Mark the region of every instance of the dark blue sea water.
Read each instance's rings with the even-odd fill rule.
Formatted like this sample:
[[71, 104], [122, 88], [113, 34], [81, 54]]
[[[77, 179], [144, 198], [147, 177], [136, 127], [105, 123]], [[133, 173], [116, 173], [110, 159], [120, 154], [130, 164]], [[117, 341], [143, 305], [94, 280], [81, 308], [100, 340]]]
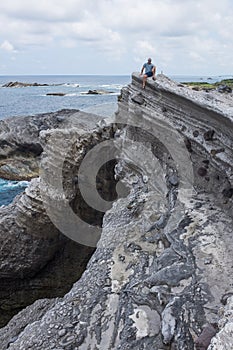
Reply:
[[[131, 76], [74, 75], [75, 76], [65, 75], [41, 75], [37, 76], [0, 76], [0, 119], [14, 116], [31, 115], [55, 111], [66, 108], [85, 110], [99, 114], [108, 115], [116, 110], [117, 106], [117, 95], [119, 95], [122, 87], [130, 83]], [[0, 206], [9, 204], [17, 194], [27, 186], [28, 182], [17, 182], [7, 181], [0, 179]], [[217, 76], [213, 77], [203, 76], [171, 76], [171, 78], [179, 82], [192, 81], [205, 81], [214, 82], [230, 76]], [[51, 86], [43, 86], [16, 88], [4, 88], [1, 86], [12, 81], [16, 81], [30, 83], [48, 84]], [[90, 95], [86, 94], [88, 90], [95, 90], [102, 90], [111, 91], [111, 94], [103, 95]], [[48, 96], [47, 93], [64, 93], [66, 96]]]
[[8, 181], [0, 178], [0, 207], [3, 206], [8, 205], [16, 195], [20, 193], [28, 186], [29, 182], [27, 181], [19, 181], [21, 182], [13, 181]]
[[[47, 76], [0, 76], [0, 86], [1, 86], [11, 81], [16, 81], [28, 83], [53, 84], [55, 86], [41, 86], [18, 88], [6, 88], [0, 87], [0, 120], [10, 116], [31, 115], [48, 112], [56, 111], [65, 108], [84, 109], [92, 106], [112, 103], [116, 103], [118, 94], [119, 94], [122, 87], [130, 82], [130, 76], [64, 76]], [[104, 95], [90, 95], [84, 94], [89, 90], [95, 90], [104, 90], [113, 92], [112, 94]], [[47, 96], [46, 93], [64, 93], [66, 96]]]
[[[0, 119], [4, 119], [13, 116], [32, 115], [60, 110], [65, 108], [85, 110], [99, 114], [106, 115], [113, 114], [117, 107], [117, 95], [119, 95], [122, 87], [130, 83], [131, 76], [103, 76], [93, 75], [65, 76], [67, 75], [55, 76], [0, 76]], [[17, 194], [24, 190], [28, 183], [24, 181], [20, 182], [12, 181], [7, 181], [0, 178], [0, 206], [9, 204]], [[17, 81], [21, 82], [30, 83], [49, 84], [49, 86], [41, 86], [17, 88], [5, 88], [1, 85], [11, 82]], [[104, 95], [89, 95], [85, 93], [89, 90], [105, 90], [113, 93]], [[65, 93], [65, 96], [48, 96], [47, 93], [58, 93]]]

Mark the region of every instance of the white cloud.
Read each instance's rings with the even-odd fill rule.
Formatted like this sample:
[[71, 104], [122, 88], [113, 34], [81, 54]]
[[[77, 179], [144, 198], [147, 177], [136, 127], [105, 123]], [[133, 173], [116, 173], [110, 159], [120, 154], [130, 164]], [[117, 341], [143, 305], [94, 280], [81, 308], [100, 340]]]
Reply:
[[[233, 5], [232, 0], [204, 0], [200, 1], [190, 0], [125, 0], [60, 0], [13, 0], [0, 2], [0, 40], [2, 49], [10, 51], [16, 48], [20, 52], [26, 52], [33, 57], [35, 49], [38, 56], [38, 49], [48, 50], [52, 47], [61, 53], [64, 48], [77, 51], [77, 59], [88, 52], [94, 56], [98, 53], [98, 59], [103, 60], [107, 56], [117, 63], [118, 71], [122, 68], [124, 72], [131, 68], [133, 62], [140, 65], [148, 56], [154, 57], [158, 65], [170, 72], [182, 73], [186, 65], [186, 70], [199, 69], [217, 72], [219, 63], [231, 72], [233, 68], [233, 64], [229, 58], [233, 55], [232, 21], [233, 13]], [[225, 58], [227, 64], [223, 65]]]
[[8, 40], [4, 40], [2, 44], [0, 46], [1, 49], [7, 51], [11, 52], [14, 51], [14, 47]]

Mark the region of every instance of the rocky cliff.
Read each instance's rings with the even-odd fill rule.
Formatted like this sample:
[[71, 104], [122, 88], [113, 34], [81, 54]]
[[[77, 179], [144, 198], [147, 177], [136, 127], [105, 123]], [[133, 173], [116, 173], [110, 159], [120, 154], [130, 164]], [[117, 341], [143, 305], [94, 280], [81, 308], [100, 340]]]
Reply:
[[28, 180], [38, 176], [40, 156], [43, 150], [39, 137], [41, 131], [60, 128], [59, 129], [69, 128], [70, 124], [70, 117], [78, 110], [62, 110], [54, 113], [46, 113], [33, 116], [13, 117], [2, 120], [0, 120], [0, 177], [12, 180]]
[[[16, 315], [0, 332], [2, 349], [72, 349], [89, 350], [132, 349], [223, 350], [232, 348], [232, 249], [232, 207], [233, 187], [232, 158], [232, 134], [233, 112], [232, 94], [225, 95], [215, 92], [194, 91], [159, 75], [156, 81], [148, 81], [144, 90], [139, 74], [133, 74], [131, 84], [122, 90], [114, 120], [98, 121], [98, 126], [89, 115], [81, 115], [77, 125], [77, 113], [72, 118], [74, 124], [68, 128], [40, 132], [40, 140], [43, 150], [40, 166], [40, 178], [33, 181], [24, 195], [16, 200], [11, 221], [7, 207], [2, 215], [4, 242], [7, 240], [4, 229], [9, 224], [8, 232], [14, 232], [11, 240], [12, 254], [2, 243], [2, 276], [13, 279], [20, 274], [31, 279], [35, 273], [43, 268], [43, 256], [50, 260], [64, 240], [70, 244], [70, 238], [80, 247], [89, 246], [93, 253], [85, 271], [65, 296], [58, 299], [41, 299]], [[29, 253], [27, 240], [33, 248]]]

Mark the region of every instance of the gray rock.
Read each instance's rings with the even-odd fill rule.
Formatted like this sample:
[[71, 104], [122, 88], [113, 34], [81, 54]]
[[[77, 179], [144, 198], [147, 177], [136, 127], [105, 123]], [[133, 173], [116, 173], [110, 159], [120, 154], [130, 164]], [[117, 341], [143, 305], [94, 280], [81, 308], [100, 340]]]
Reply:
[[179, 184], [179, 180], [177, 175], [176, 174], [172, 174], [174, 175], [169, 176], [168, 180], [171, 185], [176, 186]]
[[114, 93], [112, 91], [102, 90], [89, 90], [86, 92], [81, 94], [86, 94], [97, 95], [101, 95], [110, 94]]
[[232, 88], [230, 86], [224, 85], [219, 85], [217, 89], [218, 92], [223, 93], [232, 93]]
[[[232, 188], [232, 167], [233, 161], [232, 148], [232, 103], [227, 94], [220, 94], [215, 91], [205, 93], [180, 86], [163, 75], [157, 75], [156, 84], [148, 80], [146, 89], [142, 89], [141, 75], [135, 73], [132, 77], [132, 83], [122, 90], [113, 129], [107, 126], [102, 130], [81, 133], [74, 127], [68, 130], [42, 132], [42, 163], [52, 179], [56, 173], [56, 160], [64, 157], [65, 147], [71, 137], [74, 143], [67, 155], [63, 176], [63, 186], [75, 212], [102, 225], [102, 232], [95, 251], [81, 277], [64, 297], [40, 316], [38, 306], [34, 304], [17, 314], [17, 321], [0, 330], [0, 338], [5, 350], [10, 339], [16, 340], [8, 346], [9, 350], [30, 349], [48, 350], [52, 343], [56, 348], [89, 349], [159, 349], [194, 350], [195, 342], [206, 348], [211, 340], [210, 350], [232, 349], [231, 305], [227, 302], [226, 314], [217, 311], [222, 308], [221, 299], [230, 289], [232, 272], [232, 198], [223, 199], [223, 189]], [[117, 129], [122, 129], [114, 143], [117, 150], [117, 166], [111, 166], [110, 171], [130, 189], [124, 198], [119, 198], [101, 216], [96, 212], [91, 212], [81, 201], [78, 191], [78, 183], [74, 179], [85, 154], [104, 140], [109, 141]], [[209, 142], [195, 136], [194, 130], [202, 136], [207, 129], [214, 130], [214, 137], [211, 141], [211, 149], [224, 148], [224, 152], [212, 157]], [[111, 176], [107, 180], [104, 176], [97, 181], [103, 183], [102, 198], [111, 193], [116, 184]], [[205, 327], [218, 322], [220, 331], [212, 338], [204, 333], [205, 343], [200, 343]], [[66, 142], [60, 147], [45, 148], [53, 134]], [[204, 159], [208, 159], [208, 180], [197, 171]], [[170, 175], [175, 173], [179, 177], [179, 187], [171, 186], [167, 180]], [[132, 96], [141, 93], [146, 106], [132, 102]], [[54, 203], [58, 194], [54, 189], [48, 192], [48, 198]], [[23, 317], [29, 326], [19, 330], [19, 325]], [[59, 333], [68, 323], [67, 333], [60, 337]], [[166, 118], [162, 113], [166, 107]], [[211, 263], [205, 263], [211, 256]], [[157, 224], [162, 216], [162, 224]], [[187, 151], [187, 139], [190, 144]], [[147, 175], [148, 182], [143, 181]]]
[[0, 120], [0, 177], [12, 180], [28, 180], [38, 176], [39, 166], [39, 157], [43, 150], [41, 143], [39, 139], [39, 135], [42, 130], [46, 130], [69, 127], [71, 116], [78, 110], [62, 110], [57, 112], [42, 114], [34, 116], [24, 116], [7, 118], [3, 120]]
[[47, 96], [65, 96], [66, 94], [62, 92], [49, 92], [51, 93], [46, 93]]
[[142, 94], [140, 93], [138, 93], [136, 94], [131, 97], [132, 101], [133, 101], [138, 104], [141, 105], [144, 103], [144, 98]]
[[214, 137], [215, 130], [211, 129], [213, 130], [209, 130], [204, 133], [204, 135], [203, 135], [205, 140], [208, 141], [212, 141], [213, 139], [213, 135]]
[[2, 87], [9, 88], [9, 87], [12, 88], [17, 88], [28, 87], [35, 86], [33, 87], [46, 86], [57, 86], [62, 84], [56, 84], [36, 83], [37, 82], [33, 83], [29, 83], [14, 81], [16, 82], [9, 82], [3, 85], [2, 86]]

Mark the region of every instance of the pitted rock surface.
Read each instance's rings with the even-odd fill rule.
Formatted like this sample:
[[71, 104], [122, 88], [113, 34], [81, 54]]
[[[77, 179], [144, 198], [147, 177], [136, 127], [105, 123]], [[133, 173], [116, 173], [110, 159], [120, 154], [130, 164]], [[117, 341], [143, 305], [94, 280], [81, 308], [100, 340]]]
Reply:
[[[18, 350], [32, 349], [113, 350], [147, 349], [170, 350], [193, 350], [200, 346], [213, 350], [225, 350], [233, 347], [231, 322], [232, 264], [233, 247], [232, 240], [232, 196], [223, 195], [233, 186], [232, 122], [233, 108], [231, 96], [213, 92], [194, 91], [179, 85], [162, 75], [158, 76], [155, 82], [148, 80], [144, 90], [139, 74], [135, 73], [129, 86], [122, 89], [113, 126], [106, 127], [98, 134], [92, 130], [92, 136], [85, 134], [85, 144], [92, 145], [115, 136], [126, 145], [130, 138], [130, 147], [121, 147], [121, 154], [114, 169], [115, 177], [121, 180], [128, 190], [123, 197], [117, 199], [103, 217], [101, 237], [84, 273], [65, 296], [48, 305], [48, 299], [33, 305], [18, 314], [16, 319], [0, 331], [3, 349]], [[84, 136], [73, 128], [71, 135], [77, 135], [77, 142], [67, 157], [67, 166], [64, 175], [67, 196], [73, 201], [74, 209], [78, 202], [75, 182], [70, 181], [83, 158]], [[52, 164], [53, 149], [48, 150], [43, 155], [44, 164]], [[183, 152], [176, 153], [176, 146], [184, 142]], [[191, 173], [184, 159], [193, 170], [193, 179], [183, 175]], [[143, 97], [143, 105], [134, 99], [139, 94]], [[133, 147], [136, 143], [137, 165], [134, 158]], [[215, 334], [210, 332], [212, 325], [217, 325]], [[66, 131], [59, 131], [65, 138], [69, 137]], [[45, 144], [49, 134], [44, 133], [43, 140]], [[46, 305], [42, 312], [38, 312], [40, 305]], [[221, 149], [225, 151], [214, 153], [210, 150]], [[209, 129], [214, 131], [207, 135]]]

